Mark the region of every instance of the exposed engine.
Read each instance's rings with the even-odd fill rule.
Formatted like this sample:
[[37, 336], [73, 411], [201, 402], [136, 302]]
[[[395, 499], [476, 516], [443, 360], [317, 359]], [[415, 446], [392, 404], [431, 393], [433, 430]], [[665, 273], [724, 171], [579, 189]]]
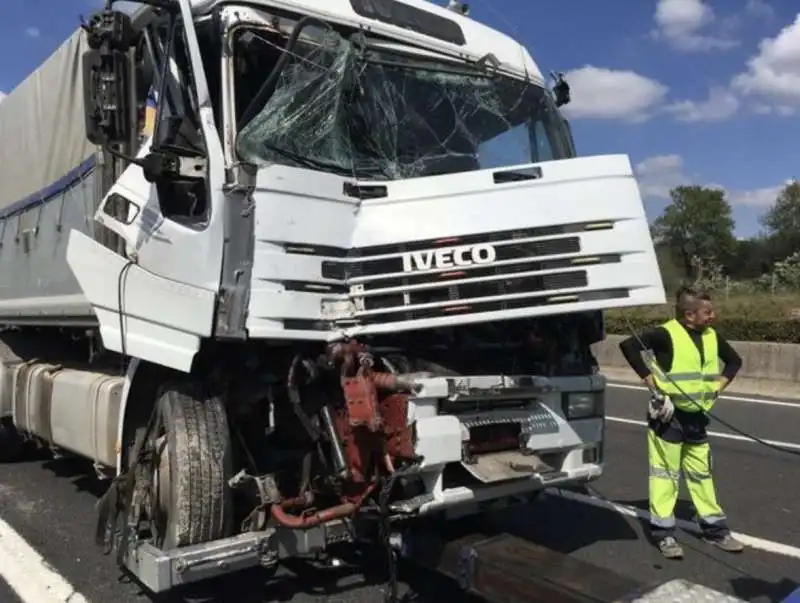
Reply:
[[[279, 357], [288, 368], [284, 380], [276, 375], [257, 392], [253, 388], [258, 367], [253, 364], [250, 376], [231, 385], [232, 427], [242, 469], [231, 482], [240, 495], [241, 531], [261, 530], [274, 523], [291, 528], [307, 528], [364, 511], [387, 513], [389, 502], [408, 499], [424, 491], [414, 474], [415, 467], [425, 459], [415, 455], [415, 425], [409, 416], [409, 398], [420, 390], [414, 379], [422, 377], [474, 374], [476, 365], [493, 374], [587, 375], [595, 365], [589, 345], [602, 338], [602, 323], [595, 314], [537, 321], [514, 322], [431, 332], [426, 339], [417, 333], [415, 353], [425, 352], [427, 357], [408, 355], [403, 335], [372, 340], [369, 345], [356, 341], [332, 344], [321, 351], [289, 356], [289, 350], [271, 352], [272, 366]], [[483, 454], [519, 448], [521, 425], [514, 420], [470, 427], [471, 437], [462, 454], [465, 462]], [[519, 401], [494, 402], [494, 410], [514, 407]], [[454, 410], [441, 406], [442, 414]]]
[[[413, 381], [379, 366], [382, 362], [363, 344], [352, 341], [331, 345], [315, 358], [297, 355], [292, 360], [284, 383], [270, 385], [267, 404], [240, 408], [233, 427], [240, 432], [241, 458], [249, 459], [255, 474], [240, 472], [232, 483], [249, 494], [248, 499], [257, 504], [244, 520], [243, 531], [264, 529], [270, 519], [285, 527], [306, 528], [357, 513], [390, 477], [415, 464], [412, 428], [407, 421], [408, 395], [416, 390]], [[269, 409], [267, 418], [254, 415], [261, 409]], [[268, 434], [263, 438], [257, 438], [258, 432]]]

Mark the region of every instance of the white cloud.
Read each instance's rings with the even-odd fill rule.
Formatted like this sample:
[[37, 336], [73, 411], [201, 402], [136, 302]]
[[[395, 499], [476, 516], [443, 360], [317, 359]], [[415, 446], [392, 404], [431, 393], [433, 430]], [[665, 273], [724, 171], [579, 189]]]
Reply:
[[745, 13], [752, 16], [761, 18], [770, 19], [775, 16], [775, 12], [772, 6], [770, 6], [765, 0], [748, 0], [745, 6]]
[[657, 27], [653, 34], [657, 39], [663, 39], [677, 49], [685, 51], [705, 51], [715, 49], [728, 49], [739, 45], [736, 40], [721, 36], [714, 35], [706, 32], [716, 20], [714, 10], [703, 0], [658, 0], [654, 17]]
[[674, 115], [678, 121], [689, 122], [701, 122], [722, 121], [734, 116], [740, 107], [740, 100], [728, 90], [722, 87], [711, 87], [708, 99], [702, 102], [686, 100], [676, 102], [666, 107], [666, 111]]
[[571, 71], [566, 74], [573, 93], [571, 103], [563, 108], [565, 113], [570, 118], [616, 119], [636, 122], [646, 120], [655, 108], [662, 103], [668, 91], [667, 87], [656, 81], [631, 71], [609, 69], [587, 65]]
[[683, 158], [676, 154], [667, 154], [647, 158], [635, 165], [635, 171], [642, 196], [648, 199], [659, 199], [670, 200], [669, 191], [674, 187], [695, 183], [706, 187], [724, 190], [728, 200], [733, 206], [748, 206], [760, 208], [766, 208], [773, 205], [780, 191], [790, 180], [778, 185], [747, 190], [735, 190], [715, 183], [705, 182], [695, 175], [687, 174]]
[[684, 172], [684, 162], [682, 157], [676, 154], [670, 154], [649, 157], [634, 166], [642, 196], [646, 198], [653, 198], [670, 199], [669, 190], [675, 187], [687, 183], [690, 179]]
[[743, 94], [758, 98], [762, 103], [771, 106], [774, 111], [784, 114], [791, 113], [793, 108], [800, 108], [800, 13], [792, 23], [786, 26], [775, 37], [762, 40], [759, 45], [759, 53], [747, 61], [747, 70], [733, 78], [732, 87]]
[[25, 29], [25, 34], [30, 37], [33, 38], [39, 38], [41, 35], [41, 31], [39, 28], [35, 27], [29, 27]]
[[722, 121], [735, 115], [740, 106], [740, 101], [733, 93], [723, 87], [717, 86], [711, 88], [707, 99], [703, 101], [682, 100], [665, 104], [668, 87], [658, 81], [628, 70], [616, 70], [589, 65], [566, 72], [566, 76], [573, 91], [572, 102], [564, 108], [565, 115], [573, 119], [595, 119], [622, 120], [635, 123], [644, 121], [658, 114], [667, 113], [680, 122], [701, 122]]
[[780, 192], [792, 180], [788, 180], [779, 185], [748, 190], [726, 190], [728, 200], [733, 205], [742, 205], [760, 208], [767, 208], [772, 206], [775, 202]]

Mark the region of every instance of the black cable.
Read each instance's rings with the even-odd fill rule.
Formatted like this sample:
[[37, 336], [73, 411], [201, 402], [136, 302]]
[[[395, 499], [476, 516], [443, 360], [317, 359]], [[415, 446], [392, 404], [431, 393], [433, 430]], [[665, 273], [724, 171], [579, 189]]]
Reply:
[[387, 477], [378, 494], [378, 505], [380, 537], [387, 556], [388, 568], [388, 579], [386, 585], [387, 589], [384, 595], [384, 603], [403, 603], [414, 600], [413, 593], [407, 593], [404, 597], [399, 597], [398, 557], [391, 543], [391, 511], [389, 507], [391, 495], [397, 480], [419, 468], [423, 462], [423, 457], [415, 457], [407, 466], [397, 469]]
[[121, 269], [118, 277], [117, 290], [118, 312], [119, 327], [121, 343], [120, 351], [122, 358], [123, 368], [127, 354], [125, 332], [125, 323], [123, 305], [124, 307], [124, 287], [129, 270], [137, 263], [134, 260], [129, 258]]
[[398, 599], [398, 589], [397, 562], [395, 552], [391, 544], [390, 537], [391, 532], [389, 502], [390, 498], [396, 479], [394, 474], [388, 477], [379, 492], [378, 501], [380, 517], [380, 535], [387, 558], [388, 573], [387, 588], [384, 598], [385, 603], [397, 603]]
[[[766, 441], [756, 436], [725, 421], [709, 411], [707, 411], [698, 403], [689, 396], [686, 393], [671, 377], [667, 372], [661, 369], [667, 379], [678, 391], [683, 396], [698, 408], [703, 413], [738, 434], [764, 446], [775, 450], [781, 452], [797, 456], [800, 456], [800, 451], [789, 449]], [[647, 349], [627, 315], [624, 318], [630, 331], [643, 350]]]

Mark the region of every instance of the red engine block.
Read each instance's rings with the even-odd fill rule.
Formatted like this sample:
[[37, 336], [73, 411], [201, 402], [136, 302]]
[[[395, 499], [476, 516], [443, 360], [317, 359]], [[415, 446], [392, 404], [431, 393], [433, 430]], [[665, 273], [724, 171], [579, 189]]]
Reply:
[[[396, 458], [412, 458], [414, 453], [411, 431], [407, 423], [408, 394], [397, 392], [405, 386], [394, 374], [373, 371], [370, 362], [362, 358], [360, 365], [353, 376], [342, 375], [341, 383], [345, 401], [345, 406], [336, 413], [335, 420], [337, 431], [344, 447], [345, 457], [350, 468], [353, 483], [363, 483], [370, 480], [375, 474], [378, 466], [387, 459], [393, 464]], [[354, 367], [355, 360], [352, 356], [343, 363], [343, 374]]]

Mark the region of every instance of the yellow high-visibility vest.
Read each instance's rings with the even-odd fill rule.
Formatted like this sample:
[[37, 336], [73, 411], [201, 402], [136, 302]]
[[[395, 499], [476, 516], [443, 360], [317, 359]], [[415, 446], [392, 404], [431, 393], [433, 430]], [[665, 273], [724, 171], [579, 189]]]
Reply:
[[703, 358], [684, 326], [673, 318], [662, 325], [670, 335], [673, 347], [673, 359], [670, 371], [666, 373], [651, 359], [651, 368], [656, 385], [661, 391], [670, 396], [676, 408], [689, 412], [710, 411], [716, 401], [720, 387], [720, 375], [717, 334], [713, 328], [709, 327], [702, 333]]

